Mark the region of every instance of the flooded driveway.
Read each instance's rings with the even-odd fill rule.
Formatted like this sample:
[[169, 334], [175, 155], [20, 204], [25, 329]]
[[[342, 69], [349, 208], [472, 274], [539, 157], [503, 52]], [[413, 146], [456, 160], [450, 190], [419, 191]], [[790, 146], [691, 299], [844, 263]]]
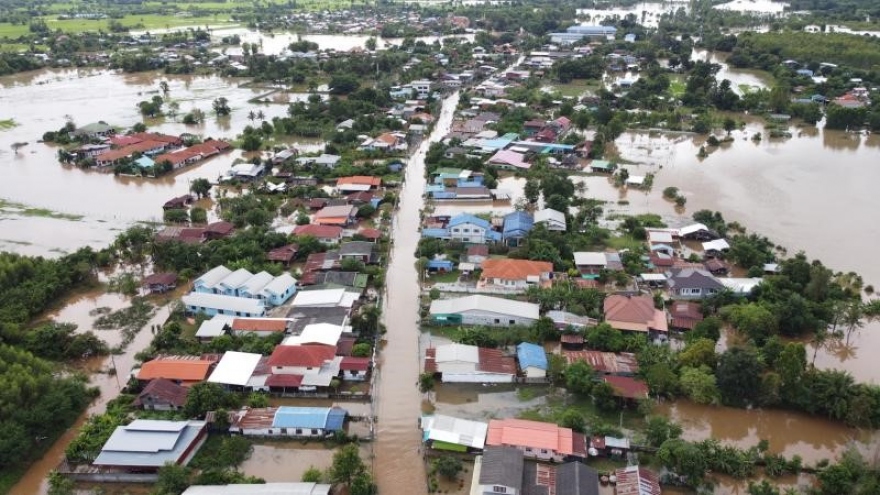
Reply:
[[419, 451], [421, 440], [417, 421], [420, 415], [421, 394], [418, 389], [417, 382], [420, 369], [418, 316], [419, 300], [419, 288], [415, 254], [419, 238], [419, 227], [425, 184], [425, 155], [431, 143], [439, 141], [449, 130], [458, 98], [457, 92], [444, 99], [440, 116], [430, 137], [421, 143], [407, 163], [405, 179], [392, 229], [392, 251], [385, 281], [386, 290], [383, 314], [387, 331], [380, 358], [376, 400], [378, 404], [378, 418], [374, 470], [380, 492], [389, 495], [414, 495], [427, 492], [424, 467]]

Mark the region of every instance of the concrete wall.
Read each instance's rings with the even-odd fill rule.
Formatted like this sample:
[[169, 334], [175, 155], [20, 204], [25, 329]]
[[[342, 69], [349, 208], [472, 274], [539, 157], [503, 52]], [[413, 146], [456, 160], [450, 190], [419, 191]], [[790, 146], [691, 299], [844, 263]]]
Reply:
[[516, 316], [506, 315], [479, 310], [469, 310], [461, 313], [463, 318], [462, 323], [466, 325], [480, 325], [506, 327], [516, 325], [528, 326], [533, 324], [536, 320], [529, 318], [524, 318]]

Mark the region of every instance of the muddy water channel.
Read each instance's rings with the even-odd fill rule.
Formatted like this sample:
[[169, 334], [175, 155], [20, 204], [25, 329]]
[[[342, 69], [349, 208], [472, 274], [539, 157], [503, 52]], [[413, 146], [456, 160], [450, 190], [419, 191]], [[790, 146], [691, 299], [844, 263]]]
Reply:
[[[164, 323], [170, 313], [167, 305], [159, 308], [143, 330], [138, 332], [122, 354], [88, 360], [79, 367], [90, 375], [90, 384], [100, 390], [100, 395], [69, 430], [48, 450], [40, 460], [33, 464], [19, 482], [11, 491], [11, 495], [25, 495], [46, 494], [48, 489], [47, 476], [64, 459], [64, 451], [88, 416], [104, 412], [108, 401], [116, 397], [126, 382], [135, 364], [134, 356], [148, 345], [153, 336], [148, 329], [153, 325]], [[56, 321], [77, 324], [80, 331], [91, 330], [98, 315], [95, 310], [99, 308], [120, 309], [129, 306], [129, 298], [115, 294], [106, 294], [97, 290], [76, 295], [63, 302], [57, 310], [48, 312], [42, 319], [52, 319]], [[121, 332], [108, 330], [94, 330], [97, 336], [107, 342], [111, 347], [122, 342]], [[156, 299], [150, 302], [158, 305], [168, 301]], [[115, 366], [116, 374], [107, 373]]]
[[[161, 205], [170, 198], [187, 192], [192, 179], [203, 177], [213, 181], [242, 155], [237, 151], [219, 156], [158, 179], [122, 177], [60, 165], [56, 158], [58, 148], [37, 142], [46, 131], [59, 129], [69, 118], [79, 125], [102, 121], [125, 128], [143, 120], [135, 104], [157, 95], [160, 81], [167, 80], [170, 90], [169, 98], [180, 104], [180, 116], [197, 107], [209, 115], [203, 124], [191, 127], [167, 118], [146, 120], [150, 130], [177, 135], [186, 132], [208, 137], [233, 139], [250, 122], [246, 117], [250, 110], [262, 110], [268, 119], [286, 114], [286, 103], [306, 95], [277, 93], [266, 97], [273, 103], [251, 104], [248, 100], [268, 93], [272, 89], [239, 87], [247, 80], [215, 77], [167, 76], [157, 73], [125, 75], [103, 70], [63, 70], [59, 71], [40, 71], [0, 78], [0, 119], [13, 118], [18, 126], [0, 132], [0, 170], [5, 178], [0, 184], [0, 199], [63, 214], [50, 216], [46, 212], [26, 214], [7, 206], [0, 208], [0, 222], [4, 227], [0, 239], [0, 248], [30, 254], [50, 255], [59, 251], [69, 251], [85, 245], [100, 247], [109, 243], [119, 230], [136, 221], [161, 220]], [[228, 99], [233, 110], [230, 118], [218, 119], [210, 113], [212, 100], [222, 96]], [[10, 147], [17, 142], [29, 143], [15, 154]], [[296, 147], [309, 149], [308, 145], [296, 143]]]
[[430, 144], [440, 140], [449, 130], [458, 98], [457, 92], [444, 100], [440, 117], [430, 137], [421, 143], [408, 162], [405, 179], [392, 229], [392, 251], [385, 284], [387, 288], [383, 313], [387, 331], [380, 358], [377, 390], [373, 400], [378, 401], [378, 419], [374, 469], [380, 491], [384, 495], [413, 495], [427, 492], [424, 467], [419, 453], [420, 433], [417, 427], [417, 420], [420, 415], [421, 395], [416, 384], [420, 367], [418, 318], [419, 290], [415, 253], [419, 238], [420, 215], [423, 202], [422, 197], [426, 182], [424, 176], [424, 159]]

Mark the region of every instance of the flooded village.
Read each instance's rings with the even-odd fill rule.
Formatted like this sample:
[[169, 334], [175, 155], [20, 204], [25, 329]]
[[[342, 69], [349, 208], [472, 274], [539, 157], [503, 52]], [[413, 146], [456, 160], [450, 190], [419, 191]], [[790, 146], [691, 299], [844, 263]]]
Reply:
[[[690, 39], [690, 7], [672, 1], [575, 10], [570, 6], [540, 6], [551, 18], [570, 8], [573, 18], [547, 29], [466, 3], [457, 7], [416, 6], [293, 12], [249, 22], [121, 32], [95, 42], [98, 49], [16, 55], [33, 59], [34, 69], [0, 77], [0, 221], [0, 267], [8, 307], [0, 308], [0, 372], [13, 390], [44, 389], [43, 398], [21, 393], [21, 409], [54, 408], [64, 429], [46, 432], [3, 399], [0, 408], [16, 428], [7, 443], [32, 456], [0, 455], [0, 494], [184, 493], [418, 494], [422, 493], [685, 494], [855, 493], [877, 477], [880, 371], [872, 364], [880, 333], [880, 307], [873, 291], [880, 278], [871, 247], [880, 234], [872, 202], [880, 137], [872, 132], [877, 73], [835, 59], [781, 60], [771, 70], [748, 64], [750, 35], [791, 17], [777, 2], [734, 2], [707, 8], [740, 26]], [[856, 464], [861, 471], [845, 486], [835, 476]], [[741, 48], [717, 50], [734, 32]], [[15, 366], [29, 369], [36, 385], [23, 381]]]

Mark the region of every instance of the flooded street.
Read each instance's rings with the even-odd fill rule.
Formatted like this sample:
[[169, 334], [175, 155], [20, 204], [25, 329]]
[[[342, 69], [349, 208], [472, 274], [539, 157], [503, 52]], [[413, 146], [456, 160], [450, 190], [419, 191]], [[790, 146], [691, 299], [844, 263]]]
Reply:
[[421, 394], [418, 389], [417, 382], [420, 371], [418, 316], [419, 296], [418, 274], [415, 268], [415, 254], [419, 238], [419, 227], [425, 184], [425, 156], [431, 143], [439, 141], [449, 131], [458, 96], [457, 92], [444, 99], [441, 114], [430, 137], [421, 143], [408, 162], [404, 184], [394, 218], [392, 237], [393, 245], [385, 283], [387, 288], [383, 313], [386, 328], [385, 341], [380, 357], [377, 392], [374, 398], [378, 403], [378, 419], [374, 470], [380, 492], [384, 495], [413, 495], [426, 492], [425, 471], [419, 451], [421, 440], [417, 424], [420, 414]]

